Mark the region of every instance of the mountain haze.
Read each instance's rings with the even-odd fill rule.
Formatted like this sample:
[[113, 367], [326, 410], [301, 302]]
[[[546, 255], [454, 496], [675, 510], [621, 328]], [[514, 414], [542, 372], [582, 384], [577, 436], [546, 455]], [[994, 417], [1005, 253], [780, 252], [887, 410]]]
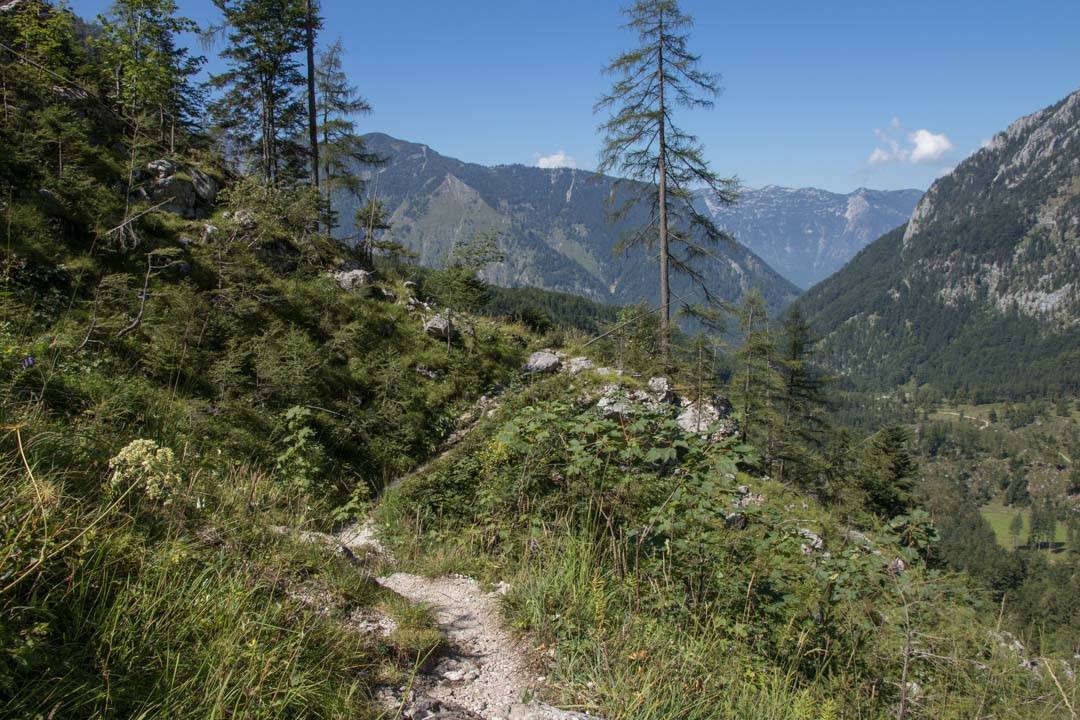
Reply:
[[808, 288], [837, 271], [861, 249], [885, 233], [906, 222], [923, 193], [914, 189], [885, 191], [862, 188], [846, 195], [813, 188], [788, 188], [771, 185], [760, 189], [746, 189], [735, 206], [722, 206], [712, 201], [710, 193], [702, 190], [698, 195], [698, 203], [715, 221], [787, 279], [802, 288]]
[[843, 270], [811, 290], [801, 302], [823, 336], [823, 349], [835, 368], [865, 386], [886, 387], [913, 381], [976, 394], [1013, 394], [1080, 389], [1080, 95], [1079, 90], [1054, 105], [1016, 121], [929, 189], [905, 227], [887, 234], [862, 251]]
[[[368, 187], [392, 213], [391, 238], [418, 252], [421, 265], [442, 267], [454, 242], [490, 227], [503, 232], [506, 260], [489, 268], [485, 279], [504, 286], [526, 285], [572, 293], [603, 302], [626, 303], [657, 298], [658, 280], [655, 263], [641, 248], [616, 256], [614, 250], [623, 234], [645, 224], [646, 210], [640, 207], [617, 226], [606, 222], [615, 179], [577, 169], [544, 169], [519, 165], [487, 167], [443, 156], [428, 147], [377, 133], [364, 136], [369, 149], [389, 159], [387, 164], [375, 172]], [[741, 244], [715, 247], [715, 256], [702, 263], [703, 274], [721, 297], [734, 302], [754, 286], [760, 289], [773, 311], [778, 311], [796, 297], [799, 290]], [[353, 198], [337, 198], [342, 224], [341, 233], [346, 237], [356, 232], [351, 220], [356, 206]], [[673, 280], [674, 298], [689, 292], [689, 284], [685, 279]]]

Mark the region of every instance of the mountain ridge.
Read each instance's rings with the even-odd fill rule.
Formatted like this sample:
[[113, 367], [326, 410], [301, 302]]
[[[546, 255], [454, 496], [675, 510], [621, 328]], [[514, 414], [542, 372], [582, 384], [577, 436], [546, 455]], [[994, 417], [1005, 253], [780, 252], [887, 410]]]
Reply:
[[[616, 192], [614, 179], [590, 171], [568, 168], [543, 169], [519, 164], [485, 166], [444, 156], [425, 145], [401, 140], [379, 132], [364, 136], [369, 149], [389, 158], [387, 165], [369, 174], [369, 191], [384, 202], [394, 225], [389, 235], [418, 254], [421, 265], [436, 267], [443, 265], [452, 244], [478, 230], [495, 229], [503, 233], [507, 259], [490, 267], [484, 278], [502, 286], [528, 285], [580, 295], [598, 301], [623, 304], [656, 299], [657, 283], [654, 261], [640, 248], [618, 256], [613, 252], [626, 232], [645, 223], [646, 208], [636, 207], [621, 225], [608, 224], [609, 197]], [[737, 243], [716, 247], [715, 256], [704, 263], [704, 272], [722, 299], [733, 302], [755, 286], [761, 290], [774, 312], [780, 312], [800, 291], [747, 248]], [[356, 201], [338, 196], [335, 203], [342, 220], [342, 235], [355, 233], [351, 219]], [[673, 283], [674, 297], [694, 294], [685, 278]]]
[[[905, 221], [922, 192], [917, 190], [885, 191], [861, 188], [846, 194], [811, 188], [788, 188], [772, 185], [759, 189], [746, 189], [741, 204], [711, 214], [720, 225], [736, 232], [736, 242], [755, 256], [753, 260], [736, 251], [735, 263], [756, 276], [761, 273], [761, 262], [799, 290], [837, 270], [843, 263], [874, 238]], [[563, 203], [573, 206], [575, 193], [590, 195], [587, 206], [603, 200], [582, 186], [598, 181], [609, 192], [616, 179], [578, 168], [539, 168], [519, 163], [484, 165], [443, 155], [427, 144], [408, 141], [378, 131], [365, 135], [368, 144], [390, 156], [391, 165], [410, 164], [414, 177], [411, 183], [401, 177], [402, 167], [389, 167], [393, 177], [388, 188], [386, 170], [368, 174], [380, 177], [371, 189], [382, 197], [387, 194], [395, 212], [401, 210], [405, 196], [441, 191], [442, 179], [432, 177], [433, 171], [447, 172], [488, 198], [487, 207], [499, 214], [501, 201], [508, 200], [508, 205], [531, 204], [535, 197], [549, 195], [547, 212], [558, 214], [564, 212], [549, 201], [560, 198], [551, 188], [558, 185]], [[552, 228], [541, 219], [538, 227], [526, 228], [539, 231], [553, 250], [568, 256], [571, 266], [563, 267], [554, 279], [527, 273], [528, 284], [538, 282], [548, 289], [573, 292], [595, 300], [626, 302], [625, 292], [609, 289], [622, 273], [610, 278], [598, 271], [598, 265], [611, 257], [606, 251], [615, 243], [600, 241], [600, 248], [581, 235], [580, 225], [604, 237], [609, 231], [605, 229], [607, 208], [584, 207], [568, 211], [581, 214], [583, 222], [570, 224], [569, 238], [566, 226]], [[868, 214], [849, 230], [850, 219], [838, 224], [834, 216], [844, 214], [852, 197], [869, 197]], [[514, 189], [500, 190], [489, 181], [500, 176], [507, 185], [526, 183], [535, 174], [533, 198]], [[405, 237], [406, 245], [420, 251], [422, 264], [438, 262], [438, 254], [413, 237]], [[510, 284], [526, 282], [515, 271], [497, 267], [489, 279]], [[356, 204], [343, 196], [337, 200], [347, 232], [351, 232], [348, 210]], [[779, 223], [788, 228], [778, 252], [774, 246], [771, 227]], [[783, 254], [784, 244], [790, 249], [810, 236], [814, 246]], [[593, 283], [578, 276], [576, 263], [602, 283]], [[766, 290], [765, 295], [791, 295], [791, 288]], [[700, 190], [696, 198], [699, 208], [707, 205], [707, 199]], [[775, 283], [770, 277], [757, 278], [768, 287]], [[737, 279], [728, 275], [722, 279], [732, 283]], [[408, 212], [397, 213], [399, 221]], [[638, 296], [648, 295], [645, 288]]]
[[822, 336], [823, 355], [832, 358], [833, 368], [865, 387], [932, 383], [947, 391], [964, 390], [979, 396], [1074, 391], [1080, 387], [1080, 285], [1075, 276], [1080, 263], [1080, 90], [1052, 105], [1019, 119], [931, 186], [904, 227], [886, 234], [859, 253], [843, 270], [810, 290], [800, 301]]
[[768, 184], [760, 189], [745, 189], [738, 205], [727, 207], [712, 203], [707, 192], [699, 190], [698, 201], [719, 225], [729, 231], [782, 275], [800, 287], [808, 288], [837, 271], [861, 249], [878, 237], [905, 222], [923, 193], [916, 189], [882, 190], [860, 187], [849, 193], [837, 193], [813, 187], [793, 188]]

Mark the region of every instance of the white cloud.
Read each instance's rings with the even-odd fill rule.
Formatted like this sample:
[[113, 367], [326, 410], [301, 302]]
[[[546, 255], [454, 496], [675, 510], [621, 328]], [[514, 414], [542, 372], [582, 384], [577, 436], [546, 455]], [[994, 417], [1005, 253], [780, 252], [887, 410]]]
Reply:
[[575, 158], [569, 155], [563, 150], [559, 149], [556, 153], [541, 156], [538, 152], [535, 156], [535, 163], [537, 167], [546, 169], [557, 168], [575, 168], [577, 167]]
[[887, 151], [881, 148], [875, 148], [869, 157], [867, 162], [871, 165], [879, 165], [891, 162], [892, 156], [889, 151]]
[[942, 133], [934, 133], [925, 129], [918, 129], [909, 135], [909, 139], [913, 145], [910, 157], [912, 163], [921, 164], [934, 163], [941, 159], [953, 146], [952, 142]]
[[926, 129], [918, 129], [906, 135], [907, 142], [903, 144], [893, 134], [901, 129], [901, 122], [895, 117], [890, 120], [890, 131], [875, 129], [874, 133], [879, 138], [879, 146], [874, 149], [865, 162], [870, 166], [878, 166], [890, 163], [919, 164], [938, 164], [954, 146], [944, 133], [936, 133]]

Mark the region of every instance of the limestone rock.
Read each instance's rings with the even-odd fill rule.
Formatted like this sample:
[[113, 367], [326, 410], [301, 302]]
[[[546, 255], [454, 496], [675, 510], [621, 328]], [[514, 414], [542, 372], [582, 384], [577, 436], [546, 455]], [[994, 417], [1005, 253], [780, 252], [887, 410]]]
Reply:
[[417, 364], [414, 369], [416, 373], [429, 379], [436, 380], [440, 377], [439, 373], [425, 365], [421, 364]]
[[198, 199], [202, 202], [208, 205], [212, 205], [216, 199], [218, 193], [220, 189], [217, 181], [204, 172], [196, 168], [189, 168], [188, 171], [192, 178], [192, 182]]
[[720, 415], [717, 409], [710, 403], [704, 400], [697, 400], [686, 404], [680, 412], [677, 418], [677, 425], [686, 432], [703, 435], [707, 433], [712, 426], [720, 420]]
[[797, 534], [806, 541], [801, 545], [801, 549], [804, 555], [809, 555], [823, 548], [823, 541], [821, 537], [812, 531], [806, 528], [798, 528]]
[[150, 172], [154, 173], [157, 178], [163, 178], [171, 176], [178, 172], [180, 168], [179, 164], [171, 160], [165, 159], [157, 159], [147, 163], [147, 168]]
[[648, 383], [649, 390], [660, 398], [665, 400], [669, 398], [673, 395], [673, 389], [667, 377], [658, 376], [650, 379]]
[[626, 418], [646, 404], [651, 402], [652, 398], [646, 393], [640, 390], [630, 391], [618, 384], [610, 384], [603, 387], [601, 396], [595, 406], [603, 416], [608, 417]]
[[210, 208], [216, 199], [219, 189], [218, 183], [210, 176], [197, 168], [182, 165], [172, 160], [163, 158], [147, 162], [147, 171], [152, 175], [146, 195], [152, 203], [162, 203], [161, 209], [189, 219], [208, 216]]
[[736, 489], [737, 497], [734, 503], [735, 507], [743, 508], [761, 505], [764, 501], [764, 495], [753, 493], [747, 485], [741, 485]]
[[588, 357], [573, 357], [565, 365], [565, 370], [571, 375], [576, 375], [583, 371], [595, 369], [595, 364]]
[[677, 422], [680, 428], [686, 432], [704, 436], [708, 435], [715, 440], [722, 439], [734, 435], [737, 429], [735, 423], [727, 417], [731, 411], [731, 407], [727, 400], [722, 398], [715, 398], [711, 400], [702, 398], [694, 401], [682, 400], [682, 408], [677, 418]]
[[374, 273], [361, 269], [349, 270], [333, 272], [332, 276], [341, 288], [347, 291], [353, 291], [370, 284]]
[[152, 183], [149, 194], [152, 203], [164, 203], [160, 208], [189, 219], [197, 218], [196, 205], [198, 198], [193, 181], [174, 175], [170, 175], [158, 179]]
[[537, 373], [554, 372], [560, 367], [561, 361], [557, 355], [553, 352], [544, 350], [532, 353], [526, 362], [523, 368], [524, 372], [529, 373]]
[[438, 314], [425, 322], [423, 328], [426, 334], [434, 338], [444, 340], [452, 340], [457, 337], [458, 333], [457, 329], [446, 314]]

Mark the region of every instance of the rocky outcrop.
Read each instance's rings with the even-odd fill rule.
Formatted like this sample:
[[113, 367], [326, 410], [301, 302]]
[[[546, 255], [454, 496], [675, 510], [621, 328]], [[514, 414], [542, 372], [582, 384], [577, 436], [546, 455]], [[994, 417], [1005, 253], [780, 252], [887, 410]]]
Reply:
[[350, 291], [355, 291], [370, 284], [374, 276], [373, 273], [363, 269], [351, 269], [349, 270], [339, 270], [330, 274], [333, 278], [343, 290]]
[[694, 400], [679, 397], [666, 377], [659, 376], [649, 379], [648, 390], [628, 388], [618, 383], [611, 383], [603, 387], [595, 403], [597, 410], [606, 417], [626, 418], [639, 412], [667, 413], [675, 417], [676, 422], [685, 433], [706, 436], [716, 440], [734, 435], [738, 427], [730, 416], [732, 407], [727, 400], [719, 397]]
[[609, 384], [603, 388], [601, 395], [596, 403], [596, 408], [603, 416], [624, 419], [641, 410], [655, 410], [659, 408], [659, 402], [647, 393], [641, 390], [630, 390], [618, 384]]
[[675, 422], [686, 432], [701, 435], [711, 434], [715, 439], [719, 439], [732, 436], [738, 430], [734, 420], [729, 418], [731, 411], [730, 404], [724, 398], [700, 399], [693, 401], [681, 400], [681, 409]]
[[170, 159], [157, 159], [146, 164], [149, 177], [147, 184], [146, 195], [150, 202], [161, 205], [161, 209], [191, 219], [208, 216], [220, 189], [217, 181], [201, 170], [193, 166], [186, 166]]
[[804, 555], [810, 555], [823, 549], [824, 543], [821, 537], [810, 529], [804, 528], [798, 528], [797, 533], [802, 540], [800, 548]]
[[431, 337], [446, 341], [451, 341], [458, 337], [459, 333], [457, 327], [446, 313], [440, 313], [429, 319], [424, 323], [423, 328], [424, 332]]
[[558, 370], [561, 364], [561, 360], [556, 353], [545, 350], [532, 353], [527, 360], [522, 370], [529, 374], [554, 372]]
[[595, 364], [588, 357], [573, 357], [564, 364], [565, 371], [571, 375], [576, 375], [584, 371], [595, 369]]

